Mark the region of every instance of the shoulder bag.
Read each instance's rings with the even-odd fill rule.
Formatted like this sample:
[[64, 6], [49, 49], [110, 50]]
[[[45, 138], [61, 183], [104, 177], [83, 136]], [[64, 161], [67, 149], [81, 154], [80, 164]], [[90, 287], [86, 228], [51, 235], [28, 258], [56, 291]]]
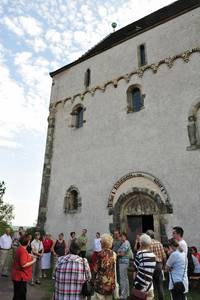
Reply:
[[83, 270], [84, 270], [83, 274], [85, 274], [86, 281], [84, 282], [82, 286], [81, 295], [85, 297], [92, 296], [94, 295], [94, 288], [91, 282], [87, 277], [86, 270], [85, 271], [85, 266], [84, 259], [82, 259], [83, 263]]

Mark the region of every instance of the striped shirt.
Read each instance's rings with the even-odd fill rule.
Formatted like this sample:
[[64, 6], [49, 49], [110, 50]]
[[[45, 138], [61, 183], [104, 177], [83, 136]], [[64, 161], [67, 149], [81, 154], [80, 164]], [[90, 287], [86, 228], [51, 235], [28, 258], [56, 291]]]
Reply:
[[[69, 254], [68, 255], [60, 257], [56, 266], [55, 277], [55, 287], [54, 300], [80, 300], [80, 295], [82, 288], [83, 283], [86, 281], [86, 278], [89, 279], [91, 278], [91, 275], [87, 259], [84, 259], [85, 273], [84, 270], [83, 263], [83, 259], [77, 255]], [[86, 277], [85, 275], [86, 272]]]
[[137, 272], [134, 284], [137, 289], [144, 291], [146, 291], [152, 288], [152, 286], [153, 274], [155, 269], [156, 263], [156, 258], [154, 253], [149, 250], [140, 250], [142, 251], [138, 251], [135, 258], [135, 262], [134, 262]]

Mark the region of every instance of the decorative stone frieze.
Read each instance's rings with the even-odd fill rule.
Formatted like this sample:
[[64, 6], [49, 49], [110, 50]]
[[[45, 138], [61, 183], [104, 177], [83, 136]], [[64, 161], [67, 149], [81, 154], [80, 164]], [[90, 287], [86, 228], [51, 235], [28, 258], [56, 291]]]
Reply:
[[59, 100], [55, 102], [55, 106], [56, 106], [61, 102], [71, 101], [73, 103], [77, 97], [78, 98], [82, 101], [84, 100], [85, 95], [90, 94], [93, 96], [98, 91], [100, 91], [105, 92], [107, 87], [112, 84], [116, 89], [120, 80], [124, 80], [127, 83], [129, 83], [132, 76], [135, 75], [139, 77], [140, 78], [142, 78], [144, 74], [147, 70], [151, 70], [155, 75], [159, 70], [160, 66], [164, 64], [170, 69], [174, 66], [174, 62], [178, 59], [182, 59], [184, 63], [188, 63], [190, 59], [190, 56], [194, 53], [200, 53], [200, 47], [196, 47], [178, 54], [163, 59], [156, 63], [152, 63], [138, 68], [126, 74], [118, 76], [119, 77], [110, 80], [106, 82], [102, 85], [98, 85], [89, 89], [89, 88], [82, 92], [78, 93], [74, 95], [61, 100]]

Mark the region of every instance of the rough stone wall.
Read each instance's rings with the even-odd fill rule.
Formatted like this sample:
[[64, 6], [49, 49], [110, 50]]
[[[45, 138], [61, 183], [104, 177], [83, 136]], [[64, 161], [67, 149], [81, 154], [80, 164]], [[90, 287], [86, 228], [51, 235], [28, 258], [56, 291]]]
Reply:
[[[193, 52], [189, 59], [175, 59], [173, 65], [161, 64], [157, 73], [148, 68], [141, 77], [137, 74], [133, 75], [129, 81], [120, 80], [117, 86], [108, 85], [104, 92], [99, 90], [92, 94], [87, 93], [81, 101], [79, 96], [69, 101], [62, 101], [56, 105], [56, 112], [53, 147], [54, 151], [51, 160], [51, 176], [44, 171], [43, 180], [43, 188], [46, 181], [49, 189], [47, 195], [42, 189], [41, 207], [45, 206], [48, 200], [47, 218], [45, 228], [55, 236], [60, 232], [68, 233], [72, 231], [80, 232], [81, 228], [88, 228], [90, 241], [94, 236], [96, 231], [105, 232], [109, 231], [109, 224], [113, 222], [113, 217], [108, 214], [107, 204], [109, 194], [115, 182], [122, 176], [133, 171], [149, 172], [161, 180], [170, 196], [173, 206], [173, 215], [166, 215], [167, 231], [169, 235], [172, 226], [179, 225], [184, 227], [186, 240], [191, 244], [199, 245], [199, 235], [197, 227], [200, 211], [199, 200], [200, 190], [199, 177], [200, 179], [199, 150], [191, 151], [186, 150], [189, 143], [187, 129], [187, 120], [190, 107], [199, 97], [200, 92], [199, 81], [200, 57], [198, 50]], [[137, 68], [137, 46], [145, 41], [147, 47], [148, 63], [155, 63], [170, 56], [174, 56], [199, 46], [198, 31], [200, 25], [199, 8], [146, 32], [141, 35], [90, 59], [55, 77], [51, 98], [51, 104], [83, 91], [85, 69], [91, 68], [92, 86], [99, 85]], [[142, 91], [146, 96], [144, 100], [144, 109], [138, 112], [127, 114], [126, 91], [131, 84], [138, 84], [142, 87]], [[63, 203], [66, 191], [71, 185], [77, 186], [80, 192], [82, 203], [81, 214], [63, 214]], [[87, 121], [81, 129], [70, 128], [72, 107], [81, 102], [86, 108], [83, 118]], [[49, 143], [47, 138], [47, 149]]]

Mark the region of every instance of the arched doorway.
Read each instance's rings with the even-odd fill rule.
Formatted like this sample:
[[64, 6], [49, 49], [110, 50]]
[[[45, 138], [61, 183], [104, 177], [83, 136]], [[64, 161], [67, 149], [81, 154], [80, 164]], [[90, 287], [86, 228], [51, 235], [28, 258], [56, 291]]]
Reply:
[[166, 243], [167, 236], [165, 227], [166, 223], [166, 214], [172, 213], [173, 211], [168, 194], [162, 182], [149, 173], [138, 173], [132, 172], [120, 178], [114, 186], [110, 194], [108, 204], [109, 214], [113, 216], [113, 223], [110, 224], [111, 232], [115, 229], [120, 229], [120, 231], [124, 231], [128, 234], [129, 240], [133, 243], [137, 234], [140, 233], [145, 232], [149, 229], [154, 230], [156, 238]]

